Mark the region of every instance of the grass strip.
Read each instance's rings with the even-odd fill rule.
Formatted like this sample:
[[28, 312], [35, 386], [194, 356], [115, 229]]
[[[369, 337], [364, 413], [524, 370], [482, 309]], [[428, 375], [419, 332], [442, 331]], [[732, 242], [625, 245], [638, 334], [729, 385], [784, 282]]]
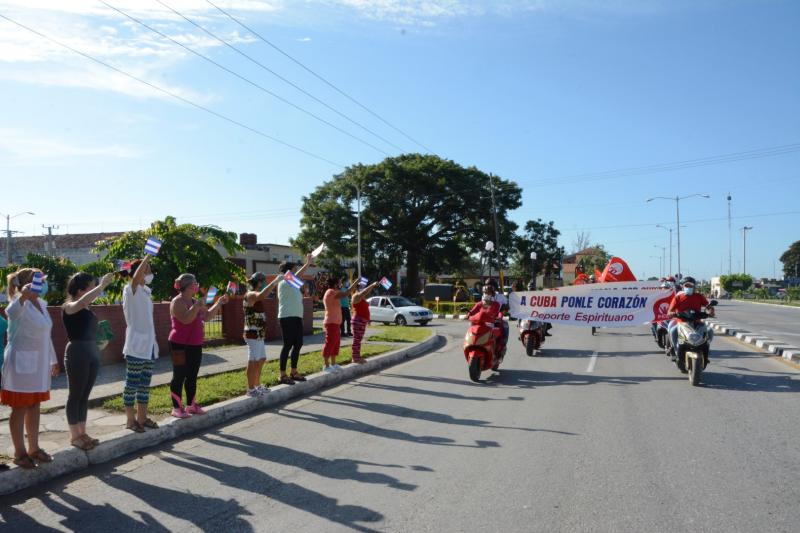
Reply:
[[[243, 395], [247, 388], [244, 368], [240, 370], [205, 376], [198, 378], [197, 395], [198, 404], [205, 406]], [[149, 412], [155, 414], [163, 414], [171, 412], [172, 408], [169, 385], [162, 385], [151, 388], [150, 393]], [[316, 373], [322, 370], [323, 362], [320, 350], [301, 355], [298, 366], [298, 370], [305, 375]], [[262, 370], [262, 383], [267, 387], [278, 384], [279, 373], [278, 360], [266, 362]], [[372, 357], [392, 350], [397, 347], [391, 345], [366, 343], [362, 347], [361, 353], [363, 357]], [[117, 412], [124, 412], [124, 407], [121, 395], [103, 401], [102, 408]], [[338, 364], [343, 365], [351, 362], [351, 347], [343, 347], [337, 360]]]
[[421, 342], [427, 339], [431, 336], [432, 332], [431, 328], [406, 326], [387, 326], [373, 328], [379, 332], [369, 336], [369, 341], [376, 342], [406, 342], [410, 343]]

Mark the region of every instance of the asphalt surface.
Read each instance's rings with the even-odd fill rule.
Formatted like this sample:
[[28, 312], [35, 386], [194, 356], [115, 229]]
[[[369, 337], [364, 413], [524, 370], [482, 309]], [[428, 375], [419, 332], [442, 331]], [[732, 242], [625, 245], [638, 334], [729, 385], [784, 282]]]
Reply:
[[719, 300], [717, 311], [717, 316], [721, 322], [742, 328], [753, 333], [758, 333], [775, 340], [791, 345], [800, 347], [800, 307], [752, 303], [744, 301], [724, 300]]
[[648, 531], [797, 531], [800, 523], [800, 426], [797, 422], [800, 374], [794, 367], [766, 357], [731, 339], [717, 338], [702, 388], [691, 388], [683, 375], [657, 350], [646, 329], [602, 330], [593, 338], [587, 329], [556, 327], [541, 357], [528, 358], [516, 340], [499, 374], [484, 373], [485, 383], [469, 383], [459, 341], [466, 324], [450, 322], [436, 328], [456, 338], [440, 351], [312, 397], [134, 457], [3, 499], [0, 505], [3, 531], [312, 531], [450, 532], [455, 531]]

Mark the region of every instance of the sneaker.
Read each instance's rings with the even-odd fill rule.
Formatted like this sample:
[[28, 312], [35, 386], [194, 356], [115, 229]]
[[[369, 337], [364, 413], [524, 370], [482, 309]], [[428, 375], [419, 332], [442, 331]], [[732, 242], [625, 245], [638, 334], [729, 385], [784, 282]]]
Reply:
[[335, 364], [330, 367], [336, 372], [339, 372], [343, 370], [341, 366], [337, 364]]
[[261, 394], [260, 390], [257, 388], [247, 389], [246, 395], [247, 397], [254, 398], [260, 396]]
[[259, 395], [264, 395], [270, 392], [270, 389], [266, 387], [263, 385], [259, 385], [256, 389], [259, 393]]
[[186, 408], [186, 412], [192, 415], [201, 415], [206, 414], [204, 410], [195, 402]]
[[173, 408], [171, 415], [172, 416], [179, 419], [183, 419], [188, 418], [191, 416], [187, 411], [182, 408]]
[[328, 366], [323, 369], [323, 372], [328, 373], [332, 373], [336, 372], [334, 366]]

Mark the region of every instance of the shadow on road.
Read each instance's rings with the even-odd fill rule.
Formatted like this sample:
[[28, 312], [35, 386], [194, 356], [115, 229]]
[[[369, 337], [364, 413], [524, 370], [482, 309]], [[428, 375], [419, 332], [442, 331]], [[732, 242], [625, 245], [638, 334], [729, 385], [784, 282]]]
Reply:
[[[404, 483], [393, 477], [382, 473], [372, 472], [359, 472], [359, 466], [368, 466], [401, 469], [405, 467], [399, 465], [374, 463], [349, 459], [328, 459], [294, 449], [223, 433], [216, 431], [213, 438], [203, 434], [199, 438], [213, 445], [238, 450], [249, 456], [268, 462], [288, 465], [325, 477], [338, 480], [351, 480], [363, 483], [379, 484], [400, 490], [412, 491], [418, 487], [412, 484]], [[428, 467], [418, 467], [411, 468], [422, 468], [432, 472]]]
[[492, 425], [489, 421], [474, 419], [460, 419], [446, 414], [410, 408], [398, 405], [363, 401], [346, 398], [325, 396], [313, 398], [318, 402], [362, 409], [369, 412], [376, 412], [385, 414], [389, 416], [411, 418], [417, 420], [422, 420], [435, 423], [449, 424], [492, 429], [499, 429], [532, 432], [544, 432], [568, 435], [575, 435], [574, 433], [544, 429]]
[[360, 388], [367, 388], [406, 393], [416, 395], [426, 395], [439, 398], [460, 400], [477, 401], [481, 402], [490, 401], [502, 401], [506, 400], [519, 401], [525, 400], [523, 397], [516, 396], [512, 396], [505, 398], [495, 398], [483, 396], [468, 396], [452, 392], [448, 392], [404, 386], [394, 385], [389, 385], [384, 383], [362, 382], [356, 386]]
[[800, 393], [800, 380], [795, 373], [783, 373], [777, 372], [771, 375], [764, 373], [752, 374], [750, 369], [744, 369], [747, 373], [714, 372], [713, 365], [708, 367], [701, 377], [701, 386], [714, 389], [756, 392], [789, 393]]
[[[378, 522], [384, 518], [382, 514], [362, 506], [350, 505], [339, 505], [336, 499], [303, 487], [294, 483], [285, 483], [254, 467], [241, 467], [194, 455], [182, 454], [187, 458], [163, 457], [163, 461], [210, 477], [213, 483], [218, 483], [263, 496], [267, 498], [318, 516], [322, 518], [362, 532], [375, 532], [376, 530], [360, 525], [359, 522]], [[225, 516], [217, 517], [222, 521], [209, 530], [213, 531], [247, 531], [252, 529], [242, 529], [227, 522], [228, 511]], [[189, 511], [197, 512], [204, 507], [196, 504], [186, 507]]]
[[485, 381], [498, 385], [522, 388], [529, 388], [565, 385], [592, 385], [600, 383], [615, 385], [637, 385], [645, 382], [656, 381], [662, 381], [685, 380], [685, 377], [677, 376], [628, 376], [624, 377], [604, 376], [596, 374], [575, 374], [568, 372], [550, 372], [512, 369], [502, 370], [498, 373], [492, 374]]
[[291, 409], [282, 409], [276, 414], [292, 419], [319, 423], [333, 428], [361, 433], [389, 439], [405, 441], [420, 444], [472, 448], [486, 448], [501, 447], [496, 441], [475, 441], [475, 445], [460, 444], [449, 438], [434, 436], [417, 436], [403, 431], [384, 428], [353, 419], [343, 418], [336, 418], [316, 413]]

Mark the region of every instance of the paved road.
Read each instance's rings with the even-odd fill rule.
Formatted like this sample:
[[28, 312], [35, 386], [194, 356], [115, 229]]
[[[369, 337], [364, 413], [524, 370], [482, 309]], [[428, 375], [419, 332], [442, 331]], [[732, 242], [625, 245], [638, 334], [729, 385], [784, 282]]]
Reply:
[[[693, 388], [655, 348], [649, 334], [643, 330], [603, 330], [593, 339], [588, 331], [561, 327], [548, 343], [546, 357], [528, 358], [516, 342], [501, 372], [480, 384], [469, 383], [458, 339], [436, 353], [309, 398], [109, 466], [6, 499], [0, 509], [8, 531], [236, 531], [380, 531], [403, 532], [499, 531], [670, 531], [796, 531], [800, 522], [800, 431], [797, 418], [800, 375], [793, 367], [762, 356], [729, 339], [718, 338], [704, 388]], [[451, 323], [438, 329], [460, 337], [464, 323]]]
[[784, 342], [789, 345], [800, 346], [800, 307], [760, 304], [742, 301], [720, 300], [717, 310], [717, 316], [721, 322], [740, 327], [755, 333], [761, 333], [772, 339]]

